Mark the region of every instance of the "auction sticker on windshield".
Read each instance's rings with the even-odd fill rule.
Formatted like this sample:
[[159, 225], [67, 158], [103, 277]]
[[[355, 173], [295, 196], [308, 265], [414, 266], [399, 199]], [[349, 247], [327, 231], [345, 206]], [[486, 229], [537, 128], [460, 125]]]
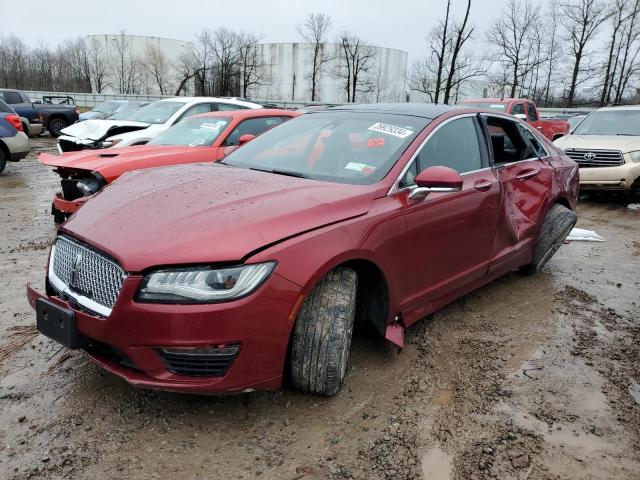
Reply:
[[382, 123], [376, 123], [368, 128], [368, 130], [383, 133], [404, 139], [414, 133], [413, 131], [400, 127]]
[[354, 162], [350, 162], [346, 164], [344, 168], [348, 170], [352, 170], [367, 174], [369, 174], [375, 171], [375, 167], [365, 164]]

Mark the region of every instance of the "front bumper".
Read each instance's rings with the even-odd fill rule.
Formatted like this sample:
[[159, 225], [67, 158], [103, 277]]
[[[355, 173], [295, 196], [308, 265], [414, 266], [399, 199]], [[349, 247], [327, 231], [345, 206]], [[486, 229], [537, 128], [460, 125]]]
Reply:
[[629, 190], [640, 177], [640, 163], [634, 163], [628, 162], [620, 166], [610, 167], [586, 168], [580, 168], [580, 188], [583, 190], [594, 190], [598, 189], [613, 190]]
[[[141, 276], [130, 276], [126, 278], [117, 301], [109, 317], [103, 318], [81, 310], [70, 301], [54, 295], [43, 295], [28, 284], [27, 293], [29, 302], [34, 309], [37, 298], [46, 298], [51, 302], [74, 312], [76, 329], [90, 342], [100, 343], [101, 349], [82, 349], [95, 363], [137, 387], [196, 393], [234, 393], [253, 390], [277, 388], [281, 386], [290, 335], [301, 293], [300, 287], [274, 273], [268, 281], [249, 297], [235, 301], [216, 304], [196, 305], [151, 304], [135, 302], [134, 297], [142, 280]], [[159, 352], [160, 348], [201, 348], [239, 343], [240, 349], [229, 369], [223, 376], [213, 377], [178, 375], [171, 373]], [[107, 350], [118, 354], [105, 354]]]

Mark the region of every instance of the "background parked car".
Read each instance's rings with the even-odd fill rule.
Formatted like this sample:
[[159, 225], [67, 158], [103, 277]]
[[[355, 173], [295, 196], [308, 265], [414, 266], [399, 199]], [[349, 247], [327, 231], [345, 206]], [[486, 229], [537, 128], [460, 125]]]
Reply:
[[[79, 110], [76, 106], [64, 104], [57, 104], [32, 102], [30, 98], [22, 91], [10, 89], [0, 89], [0, 98], [4, 100], [9, 106], [21, 112], [31, 109], [37, 114], [42, 124], [49, 132], [52, 136], [57, 137], [62, 129], [78, 121], [79, 117]], [[28, 131], [31, 132], [31, 126]]]
[[568, 121], [561, 119], [544, 119], [539, 112], [535, 103], [527, 99], [515, 98], [498, 99], [485, 98], [481, 99], [471, 99], [461, 102], [460, 105], [471, 107], [485, 108], [502, 112], [512, 115], [528, 123], [542, 133], [548, 140], [553, 140], [569, 133], [570, 128]]
[[15, 91], [0, 89], [0, 100], [2, 100], [9, 104], [6, 100], [9, 99], [13, 101], [11, 108], [19, 115], [22, 124], [23, 130], [27, 135], [31, 137], [40, 135], [44, 131], [43, 120], [44, 115], [36, 109], [32, 103], [28, 103], [22, 102], [23, 99], [20, 93], [16, 93]]
[[123, 100], [108, 100], [97, 105], [91, 110], [86, 112], [80, 113], [79, 120], [82, 121], [93, 119], [105, 119], [118, 112], [125, 110], [130, 112], [143, 106], [148, 104], [150, 102]]
[[21, 120], [17, 113], [8, 105], [2, 100], [0, 100], [0, 172], [4, 171], [7, 161], [18, 161], [25, 157], [29, 151], [29, 141], [27, 135], [23, 132], [23, 128]]
[[618, 106], [602, 108], [590, 114], [580, 122], [571, 134], [557, 139], [554, 144], [565, 151], [567, 155], [576, 161], [580, 168], [580, 190], [602, 190], [625, 191], [640, 194], [640, 105]]
[[258, 109], [263, 107], [258, 104], [232, 99], [227, 99], [212, 97], [175, 97], [154, 102], [141, 108], [122, 119], [88, 120], [64, 129], [63, 133], [58, 140], [58, 148], [60, 152], [78, 151], [85, 149], [106, 148], [115, 146], [119, 148], [134, 145], [143, 145], [182, 119], [198, 114], [214, 111], [223, 111], [243, 109]]
[[129, 171], [176, 164], [218, 161], [242, 144], [265, 131], [299, 115], [297, 112], [279, 109], [262, 109], [246, 110], [220, 111], [197, 115], [183, 120], [162, 133], [145, 145], [119, 148], [107, 154], [102, 150], [88, 150], [55, 155], [40, 153], [37, 159], [46, 166], [53, 166], [61, 178], [61, 191], [55, 194], [51, 211], [57, 224], [60, 223], [77, 210], [93, 195], [124, 173]]

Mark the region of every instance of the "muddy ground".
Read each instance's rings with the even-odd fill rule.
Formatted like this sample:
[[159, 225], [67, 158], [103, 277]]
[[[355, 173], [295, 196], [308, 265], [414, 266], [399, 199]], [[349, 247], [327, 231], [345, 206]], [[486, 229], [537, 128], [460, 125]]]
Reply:
[[[565, 244], [542, 272], [531, 278], [513, 273], [459, 300], [408, 330], [408, 345], [402, 353], [376, 339], [355, 338], [346, 385], [340, 394], [330, 399], [307, 396], [291, 390], [226, 397], [206, 397], [137, 390], [88, 362], [81, 354], [67, 352], [34, 331], [35, 318], [25, 299], [26, 282], [42, 285], [47, 248], [55, 232], [48, 210], [57, 179], [31, 156], [18, 164], [10, 164], [0, 178], [0, 381], [0, 479], [224, 479], [228, 478], [309, 479], [340, 478], [373, 479], [639, 479], [640, 467], [640, 213], [628, 210], [625, 202], [605, 198], [581, 200], [579, 227], [595, 229], [607, 242]], [[33, 149], [54, 149], [52, 140], [35, 139]]]

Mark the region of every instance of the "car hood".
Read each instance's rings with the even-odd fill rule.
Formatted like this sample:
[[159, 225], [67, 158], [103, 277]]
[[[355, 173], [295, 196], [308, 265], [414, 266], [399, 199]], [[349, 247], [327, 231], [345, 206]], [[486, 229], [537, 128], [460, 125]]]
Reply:
[[157, 266], [239, 261], [258, 249], [305, 232], [368, 213], [376, 191], [370, 186], [358, 186], [308, 180], [214, 164], [193, 164], [131, 172], [105, 188], [70, 218], [61, 230], [89, 243], [115, 258], [127, 272], [138, 272]]
[[575, 135], [571, 134], [558, 139], [553, 143], [560, 148], [565, 149], [571, 148], [590, 149], [604, 149], [619, 150], [623, 153], [627, 153], [633, 151], [640, 150], [640, 136], [603, 135]]
[[165, 165], [170, 158], [180, 158], [194, 153], [194, 147], [180, 146], [146, 145], [132, 146], [114, 149], [83, 150], [79, 152], [69, 152], [58, 155], [43, 153], [38, 153], [38, 159], [43, 165], [73, 169], [88, 170], [100, 172], [100, 170], [109, 167], [118, 167], [123, 171], [136, 169], [137, 165], [153, 166], [148, 164], [157, 162], [158, 166]]
[[88, 120], [76, 123], [61, 130], [64, 135], [83, 140], [91, 140], [98, 141], [107, 138], [109, 132], [120, 131], [124, 130], [129, 131], [138, 130], [147, 128], [151, 125], [148, 123], [120, 120], [95, 119], [93, 120]]

